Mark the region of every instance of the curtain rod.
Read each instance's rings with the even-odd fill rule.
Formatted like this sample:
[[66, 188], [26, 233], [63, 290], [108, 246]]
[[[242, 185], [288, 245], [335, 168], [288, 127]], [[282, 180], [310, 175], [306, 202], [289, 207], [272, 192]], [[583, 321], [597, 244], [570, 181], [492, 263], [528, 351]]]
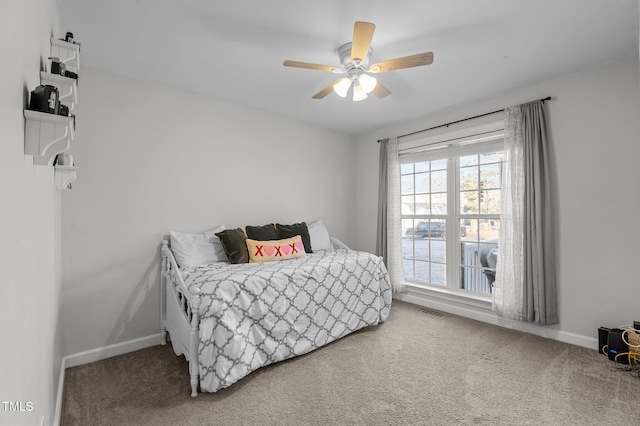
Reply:
[[[502, 109], [482, 114], [451, 122], [445, 124], [439, 125], [425, 129], [413, 132], [396, 137], [401, 138], [428, 131], [443, 127], [447, 127], [451, 125], [477, 118], [502, 112], [506, 109]], [[543, 103], [552, 99], [549, 95], [548, 97], [538, 100]], [[379, 143], [381, 140], [376, 141]], [[531, 102], [536, 102], [535, 100]]]

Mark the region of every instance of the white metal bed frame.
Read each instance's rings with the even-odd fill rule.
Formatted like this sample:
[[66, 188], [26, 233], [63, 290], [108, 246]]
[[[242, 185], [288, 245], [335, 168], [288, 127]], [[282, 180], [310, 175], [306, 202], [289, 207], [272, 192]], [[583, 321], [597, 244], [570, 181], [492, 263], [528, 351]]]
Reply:
[[[198, 394], [198, 388], [200, 384], [198, 350], [199, 346], [199, 330], [200, 320], [199, 316], [200, 298], [200, 291], [196, 288], [189, 290], [183, 279], [174, 256], [169, 246], [169, 241], [165, 239], [162, 243], [161, 250], [162, 259], [161, 266], [161, 319], [162, 345], [166, 344], [168, 334], [176, 355], [184, 355], [189, 365], [189, 369], [191, 388], [191, 396], [195, 398]], [[334, 249], [349, 249], [346, 245], [338, 239], [331, 237], [331, 242]], [[172, 273], [176, 278], [177, 283], [171, 278]]]

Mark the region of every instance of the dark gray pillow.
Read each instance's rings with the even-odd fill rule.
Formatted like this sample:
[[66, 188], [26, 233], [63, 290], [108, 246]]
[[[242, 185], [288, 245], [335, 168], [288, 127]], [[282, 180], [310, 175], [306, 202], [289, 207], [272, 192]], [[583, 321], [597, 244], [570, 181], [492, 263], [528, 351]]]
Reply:
[[277, 235], [278, 239], [284, 239], [293, 237], [300, 234], [306, 253], [312, 253], [310, 236], [309, 233], [308, 228], [305, 222], [288, 225], [276, 224]]
[[245, 226], [246, 234], [247, 238], [254, 240], [261, 241], [279, 240], [278, 234], [277, 234], [275, 225], [273, 223], [260, 226]]
[[214, 234], [220, 239], [223, 248], [231, 264], [249, 263], [249, 255], [246, 243], [246, 235], [240, 227], [236, 229], [228, 229]]

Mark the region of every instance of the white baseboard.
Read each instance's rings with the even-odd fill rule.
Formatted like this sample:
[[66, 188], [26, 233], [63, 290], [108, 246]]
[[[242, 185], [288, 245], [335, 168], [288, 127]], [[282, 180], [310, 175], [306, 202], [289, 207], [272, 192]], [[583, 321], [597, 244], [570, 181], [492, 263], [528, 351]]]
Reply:
[[575, 345], [597, 350], [598, 348], [598, 340], [594, 337], [580, 335], [560, 330], [555, 326], [540, 326], [536, 324], [503, 319], [499, 317], [491, 310], [483, 309], [471, 305], [467, 306], [457, 303], [453, 303], [446, 300], [435, 297], [430, 297], [423, 293], [410, 290], [406, 293], [395, 294], [394, 298], [411, 303], [430, 308], [499, 326], [520, 331], [539, 336]]
[[66, 367], [72, 367], [98, 361], [115, 356], [120, 355], [160, 344], [162, 343], [162, 333], [156, 334], [136, 339], [107, 346], [86, 351], [75, 354], [67, 355], [65, 358]]
[[62, 358], [60, 374], [58, 384], [58, 392], [56, 402], [53, 426], [59, 426], [60, 424], [63, 396], [65, 372], [66, 368], [82, 365], [138, 350], [157, 345], [162, 344], [163, 333], [159, 333], [153, 335], [127, 341], [66, 356]]

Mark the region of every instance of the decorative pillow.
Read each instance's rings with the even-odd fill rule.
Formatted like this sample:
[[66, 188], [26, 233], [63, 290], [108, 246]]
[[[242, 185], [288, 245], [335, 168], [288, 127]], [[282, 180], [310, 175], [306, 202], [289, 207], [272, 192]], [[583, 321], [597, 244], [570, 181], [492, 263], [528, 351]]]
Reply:
[[301, 236], [304, 247], [306, 253], [312, 253], [311, 243], [307, 226], [305, 222], [288, 225], [276, 224], [277, 235], [279, 239], [291, 238], [297, 235]]
[[246, 234], [247, 238], [255, 240], [263, 241], [272, 240], [276, 240], [280, 239], [277, 234], [275, 225], [273, 223], [260, 226], [245, 226]]
[[311, 243], [311, 248], [314, 250], [328, 250], [333, 249], [333, 247], [328, 230], [322, 220], [318, 220], [313, 222], [308, 225], [308, 229], [310, 237]]
[[298, 235], [287, 239], [271, 241], [261, 241], [249, 239], [246, 240], [246, 246], [249, 252], [250, 262], [261, 262], [279, 260], [293, 259], [305, 256], [304, 246], [300, 236]]
[[215, 236], [215, 232], [219, 232], [224, 230], [224, 224], [214, 229], [201, 233], [186, 233], [174, 231], [170, 231], [171, 249], [177, 262], [180, 267], [194, 266], [198, 266], [221, 261], [228, 261], [219, 239]]
[[220, 240], [229, 261], [233, 264], [247, 263], [249, 260], [249, 256], [246, 243], [246, 236], [241, 228], [225, 230], [215, 234]]

